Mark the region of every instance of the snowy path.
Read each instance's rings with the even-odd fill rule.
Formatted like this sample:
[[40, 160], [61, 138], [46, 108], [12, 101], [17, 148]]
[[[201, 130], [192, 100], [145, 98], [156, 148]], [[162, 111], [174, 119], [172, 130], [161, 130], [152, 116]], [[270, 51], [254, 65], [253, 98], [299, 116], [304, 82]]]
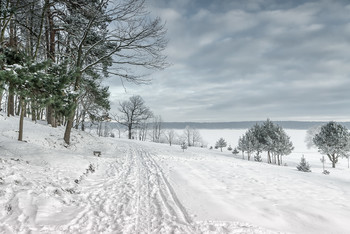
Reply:
[[71, 222], [66, 229], [70, 232], [89, 232], [94, 233], [101, 232], [146, 233], [191, 233], [193, 231], [186, 213], [174, 195], [170, 186], [158, 166], [147, 152], [128, 146], [127, 153], [108, 166], [105, 170], [95, 175], [83, 184], [82, 194], [84, 198], [82, 199], [87, 201], [86, 208], [77, 219]]
[[[43, 233], [196, 233], [186, 212], [176, 197], [171, 187], [157, 164], [149, 153], [136, 145], [130, 144], [125, 144], [116, 148], [115, 157], [99, 159], [96, 163], [96, 171], [87, 175], [76, 185], [71, 194], [57, 188], [46, 189], [48, 185], [55, 185], [49, 178], [58, 171], [49, 174], [47, 168], [38, 172], [37, 180], [32, 183], [29, 190], [24, 186], [12, 192], [13, 196], [8, 198], [11, 209], [0, 220], [0, 233], [25, 233], [33, 231]], [[4, 162], [9, 164], [7, 168], [17, 169], [25, 173], [25, 163], [10, 161]], [[5, 176], [3, 180], [8, 180], [13, 173], [8, 170], [9, 177]], [[26, 179], [23, 175], [20, 182], [25, 184]], [[34, 186], [43, 188], [35, 191]], [[54, 194], [46, 191], [54, 189]]]

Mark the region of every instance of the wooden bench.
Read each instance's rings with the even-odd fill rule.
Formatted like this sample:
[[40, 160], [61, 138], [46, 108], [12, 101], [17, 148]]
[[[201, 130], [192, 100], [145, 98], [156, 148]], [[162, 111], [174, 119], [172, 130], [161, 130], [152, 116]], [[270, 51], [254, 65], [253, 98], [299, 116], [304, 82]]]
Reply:
[[93, 151], [93, 155], [96, 156], [96, 154], [99, 158], [101, 155], [101, 151]]

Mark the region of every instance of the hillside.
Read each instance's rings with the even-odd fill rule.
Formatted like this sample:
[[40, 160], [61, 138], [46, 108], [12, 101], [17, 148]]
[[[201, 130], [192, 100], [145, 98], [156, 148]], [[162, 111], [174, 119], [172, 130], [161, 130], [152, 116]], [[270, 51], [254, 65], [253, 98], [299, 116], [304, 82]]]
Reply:
[[[350, 215], [350, 174], [345, 160], [341, 160], [337, 169], [329, 169], [331, 174], [327, 176], [321, 173], [320, 155], [314, 151], [306, 150], [300, 141], [296, 143], [296, 151], [285, 159], [288, 166], [281, 167], [243, 160], [240, 155], [233, 157], [231, 153], [198, 148], [190, 148], [184, 152], [177, 146], [171, 147], [167, 145], [110, 138], [98, 138], [84, 132], [76, 131], [72, 132], [72, 144], [67, 148], [62, 141], [63, 128], [54, 129], [39, 123], [25, 122], [24, 142], [18, 142], [16, 134], [18, 119], [0, 117], [0, 233], [195, 233], [272, 233], [276, 232], [315, 233], [347, 233], [347, 220]], [[313, 173], [303, 173], [296, 170], [295, 165], [300, 159], [300, 153], [306, 153], [312, 166]], [[94, 149], [103, 152], [101, 157], [93, 156]], [[301, 135], [295, 135], [293, 139], [299, 139]], [[302, 134], [300, 130], [291, 134]]]

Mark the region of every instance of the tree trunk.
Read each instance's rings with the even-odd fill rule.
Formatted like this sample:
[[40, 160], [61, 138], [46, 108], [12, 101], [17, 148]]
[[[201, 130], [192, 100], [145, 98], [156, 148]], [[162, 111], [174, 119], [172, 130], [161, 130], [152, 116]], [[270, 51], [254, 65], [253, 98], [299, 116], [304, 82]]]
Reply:
[[55, 121], [56, 127], [58, 126], [62, 126], [61, 125], [63, 121], [62, 122], [62, 118], [61, 114], [58, 113], [57, 115], [55, 111]]
[[98, 131], [98, 136], [101, 137], [102, 135], [102, 123], [100, 120], [98, 123], [98, 129], [97, 133]]
[[55, 110], [56, 109], [52, 108], [51, 113], [51, 124], [53, 128], [56, 128], [57, 127], [57, 123]]
[[49, 105], [47, 107], [46, 117], [47, 121], [47, 124], [52, 125], [52, 107], [53, 106]]
[[7, 115], [8, 117], [13, 116], [14, 116], [14, 91], [13, 86], [10, 82], [9, 87], [8, 101], [7, 110]]
[[14, 105], [15, 115], [17, 116], [21, 115], [20, 114], [21, 107], [19, 101], [20, 103], [20, 99], [18, 95], [16, 95], [14, 99]]
[[4, 90], [2, 88], [0, 91], [0, 111], [2, 111], [2, 102], [3, 94]]
[[32, 116], [32, 121], [36, 122], [37, 118], [37, 112], [35, 106], [34, 101], [32, 101], [31, 106], [32, 112], [31, 110]]
[[75, 114], [71, 115], [68, 119], [64, 135], [64, 140], [66, 144], [70, 144], [70, 138], [71, 130], [73, 126], [74, 115]]
[[44, 110], [42, 108], [38, 113], [39, 117], [40, 115], [39, 119], [42, 120], [43, 118], [43, 114]]
[[25, 102], [24, 98], [21, 97], [20, 100], [20, 104], [21, 110], [20, 115], [19, 130], [18, 141], [22, 141], [23, 139], [23, 127], [24, 123], [23, 122], [24, 118], [25, 106]]
[[27, 117], [28, 113], [27, 106], [25, 102], [24, 104], [24, 117]]
[[332, 168], [335, 168], [336, 160], [336, 158], [334, 154], [330, 155], [332, 154], [328, 154], [326, 155], [330, 158], [329, 159], [332, 163]]
[[271, 158], [270, 151], [268, 151], [268, 156], [267, 160], [270, 165], [271, 162]]
[[[17, 45], [16, 34], [16, 28], [15, 24], [13, 20], [10, 21], [9, 40], [9, 47], [15, 50], [16, 50]], [[12, 115], [13, 116], [15, 115], [14, 98], [14, 89], [13, 84], [10, 83], [9, 86], [8, 105], [8, 117]]]
[[132, 125], [129, 125], [128, 128], [128, 139], [131, 139], [132, 135]]
[[55, 41], [56, 36], [56, 32], [53, 18], [53, 14], [51, 14], [51, 10], [49, 5], [50, 3], [50, 1], [48, 0], [46, 0], [48, 5], [47, 9], [47, 13], [49, 26], [49, 46], [49, 58], [54, 62], [56, 61], [55, 56], [56, 52], [55, 49], [56, 39]]
[[[64, 141], [68, 144], [70, 144], [70, 138], [71, 130], [73, 127], [75, 113], [77, 109], [77, 105], [78, 101], [76, 97], [74, 97], [72, 101], [72, 104], [73, 106], [71, 111], [67, 118], [69, 118], [68, 119], [65, 132], [64, 135]], [[79, 69], [77, 76], [76, 74], [76, 76], [75, 80], [74, 91], [76, 91], [79, 89], [79, 85], [82, 77], [82, 74]], [[79, 59], [78, 60], [79, 62]]]
[[86, 112], [84, 109], [82, 112], [81, 128], [82, 131], [85, 131], [85, 120]]
[[79, 112], [79, 108], [75, 108], [77, 109], [76, 112], [76, 118], [74, 119], [76, 119], [74, 127], [77, 131], [79, 127], [80, 118], [79, 114], [80, 116]]
[[66, 144], [70, 144], [70, 139], [71, 131], [73, 127], [74, 119], [76, 108], [77, 99], [76, 101], [75, 97], [72, 101], [74, 105], [74, 107], [72, 109], [70, 114], [66, 117], [66, 121], [67, 121], [66, 127], [64, 135], [64, 140]]

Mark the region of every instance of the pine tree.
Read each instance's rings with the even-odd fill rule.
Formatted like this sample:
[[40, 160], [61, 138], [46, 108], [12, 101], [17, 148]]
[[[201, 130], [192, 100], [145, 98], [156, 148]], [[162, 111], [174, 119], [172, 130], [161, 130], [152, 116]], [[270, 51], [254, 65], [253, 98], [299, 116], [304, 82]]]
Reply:
[[226, 141], [222, 138], [220, 138], [216, 143], [216, 147], [220, 148], [221, 150], [222, 153], [222, 148], [226, 147], [227, 145]]
[[307, 172], [311, 172], [309, 163], [307, 162], [306, 161], [304, 157], [304, 154], [301, 158], [301, 160], [299, 164], [297, 165], [297, 169], [300, 171]]
[[349, 144], [350, 140], [350, 133], [346, 127], [333, 121], [332, 121], [322, 126], [320, 131], [313, 139], [314, 143], [318, 148], [320, 153], [327, 155], [329, 159], [332, 163], [332, 167], [335, 168], [336, 162], [337, 164], [339, 156], [345, 156], [349, 154], [350, 148]]
[[254, 161], [261, 162], [262, 162], [262, 158], [260, 154], [256, 154], [254, 157]]
[[233, 148], [235, 149], [231, 152], [235, 155], [237, 155], [239, 152], [237, 148]]
[[248, 160], [250, 160], [250, 154], [255, 151], [256, 154], [253, 160], [261, 161], [260, 153], [267, 150], [267, 162], [282, 165], [282, 156], [290, 154], [294, 148], [289, 136], [285, 132], [282, 128], [274, 123], [268, 119], [268, 120], [261, 124], [262, 125], [257, 124], [248, 130], [239, 140], [238, 144], [238, 148], [243, 152], [248, 152]]

